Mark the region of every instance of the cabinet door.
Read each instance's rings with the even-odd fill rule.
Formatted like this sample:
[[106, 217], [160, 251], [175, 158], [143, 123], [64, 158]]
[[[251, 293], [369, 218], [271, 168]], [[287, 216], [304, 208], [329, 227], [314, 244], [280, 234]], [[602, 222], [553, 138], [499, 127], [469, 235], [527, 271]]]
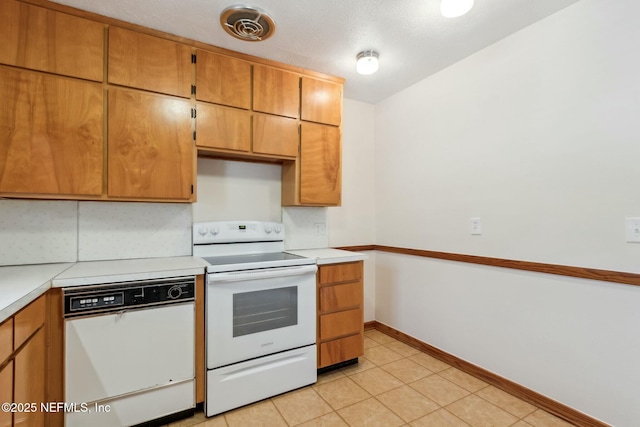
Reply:
[[103, 163], [103, 91], [99, 84], [15, 69], [0, 67], [0, 166], [0, 193], [27, 193], [81, 195], [100, 195], [102, 191]]
[[191, 107], [189, 101], [165, 96], [111, 88], [109, 92], [108, 179], [108, 196], [113, 197], [122, 197], [138, 199], [146, 198], [188, 200], [193, 196], [191, 192], [194, 176], [194, 152], [191, 125]]
[[251, 116], [248, 111], [212, 105], [203, 104], [199, 103], [197, 107], [196, 130], [197, 145], [201, 147], [247, 152], [250, 150], [251, 142]]
[[[13, 350], [13, 318], [9, 318], [4, 322], [0, 325], [0, 365], [12, 354]], [[5, 401], [0, 401], [1, 403]]]
[[45, 323], [46, 303], [46, 296], [41, 296], [26, 307], [14, 316], [14, 349], [18, 348], [38, 329]]
[[218, 104], [247, 109], [251, 107], [251, 64], [245, 61], [201, 50], [197, 50], [196, 79], [196, 99]]
[[254, 111], [256, 111], [290, 117], [297, 118], [299, 113], [300, 97], [300, 79], [299, 75], [279, 69], [257, 64], [254, 65], [253, 106]]
[[[14, 397], [14, 402], [34, 402], [38, 405], [42, 402], [46, 402], [45, 397], [45, 357], [46, 353], [45, 344], [45, 329], [41, 328], [15, 356]], [[45, 412], [41, 412], [38, 407], [36, 412], [16, 412], [14, 415], [14, 426], [27, 427], [44, 426], [44, 418]]]
[[315, 79], [308, 77], [302, 77], [301, 90], [301, 119], [307, 121], [322, 123], [338, 126], [341, 124], [342, 108], [342, 93], [343, 87], [341, 84]]
[[[4, 368], [0, 369], [0, 403], [10, 402], [14, 402], [13, 397], [13, 361], [10, 361]], [[12, 413], [7, 411], [0, 411], [0, 427], [12, 427]]]
[[300, 187], [300, 200], [301, 204], [324, 205], [340, 205], [341, 201], [341, 139], [340, 128], [336, 127], [309, 123], [301, 123]]
[[0, 28], [0, 63], [98, 81], [103, 81], [103, 67], [104, 25], [99, 23], [15, 1], [2, 0], [0, 4], [0, 14], [2, 21]]
[[263, 154], [273, 155], [281, 157], [288, 157], [295, 158], [298, 153], [299, 140], [298, 125], [297, 120], [284, 117], [280, 117], [261, 114], [255, 114], [253, 120], [253, 152]]
[[110, 27], [109, 34], [108, 79], [109, 83], [138, 88], [187, 98], [191, 97], [192, 68], [191, 55], [193, 49], [189, 46], [159, 38], [115, 27]]

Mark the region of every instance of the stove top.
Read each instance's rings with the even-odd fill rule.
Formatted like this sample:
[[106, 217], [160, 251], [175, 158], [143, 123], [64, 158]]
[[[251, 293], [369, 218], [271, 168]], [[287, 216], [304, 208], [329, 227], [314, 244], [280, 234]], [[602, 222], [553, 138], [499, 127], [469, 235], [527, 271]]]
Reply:
[[201, 257], [208, 263], [207, 272], [211, 273], [220, 272], [238, 271], [279, 267], [283, 267], [316, 264], [315, 259], [302, 257], [284, 252], [271, 252], [267, 253], [262, 253], [224, 256], [206, 257]]
[[239, 271], [315, 264], [317, 260], [291, 254], [284, 251], [284, 242], [285, 234], [284, 225], [280, 223], [249, 221], [210, 221], [210, 222], [193, 223], [193, 255], [200, 257], [210, 264], [206, 267], [208, 273]]

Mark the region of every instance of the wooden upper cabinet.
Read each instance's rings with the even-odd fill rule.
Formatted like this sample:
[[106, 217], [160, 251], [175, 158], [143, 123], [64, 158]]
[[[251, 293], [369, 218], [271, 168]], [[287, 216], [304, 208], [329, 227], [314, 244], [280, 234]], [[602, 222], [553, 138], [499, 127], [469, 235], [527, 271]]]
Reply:
[[301, 123], [300, 167], [299, 188], [300, 193], [299, 198], [301, 204], [335, 206], [341, 204], [341, 132], [339, 127], [329, 126], [312, 123]]
[[131, 87], [188, 98], [191, 96], [192, 73], [192, 50], [190, 46], [116, 27], [109, 27], [108, 83]]
[[197, 107], [196, 130], [196, 144], [200, 147], [245, 152], [249, 152], [251, 148], [251, 116], [249, 111], [208, 104], [198, 103]]
[[108, 197], [116, 197], [142, 199], [170, 199], [188, 201], [192, 198], [192, 186], [194, 182], [194, 151], [191, 126], [191, 106], [189, 101], [166, 96], [121, 89], [111, 88], [109, 92], [108, 177]]
[[0, 67], [0, 164], [0, 193], [29, 193], [53, 195], [86, 195], [99, 196], [102, 192], [103, 160], [103, 91], [100, 84], [5, 67]]
[[99, 23], [34, 6], [18, 1], [0, 0], [0, 15], [3, 21], [0, 30], [0, 63], [97, 81], [103, 81], [104, 41], [104, 25]]
[[299, 141], [298, 122], [294, 119], [284, 117], [280, 117], [255, 113], [253, 120], [253, 151], [257, 153], [282, 157], [288, 157], [295, 158], [298, 154]]
[[300, 101], [300, 79], [299, 75], [288, 71], [262, 65], [255, 64], [253, 75], [253, 110], [260, 112], [284, 116], [294, 118], [298, 118]]
[[343, 86], [340, 84], [303, 76], [301, 86], [301, 118], [302, 120], [339, 126], [341, 125], [342, 109], [342, 96]]
[[196, 67], [196, 99], [208, 102], [246, 109], [251, 108], [251, 63], [241, 60], [198, 49]]

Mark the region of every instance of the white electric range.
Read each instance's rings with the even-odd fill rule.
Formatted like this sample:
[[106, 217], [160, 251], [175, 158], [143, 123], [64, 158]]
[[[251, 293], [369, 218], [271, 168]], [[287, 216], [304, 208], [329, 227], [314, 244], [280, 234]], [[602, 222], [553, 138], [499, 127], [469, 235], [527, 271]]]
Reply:
[[200, 222], [193, 225], [193, 254], [207, 261], [205, 300], [206, 370], [205, 415], [210, 416], [316, 382], [316, 260], [284, 253], [284, 227], [281, 223], [246, 221], [225, 221], [221, 222]]

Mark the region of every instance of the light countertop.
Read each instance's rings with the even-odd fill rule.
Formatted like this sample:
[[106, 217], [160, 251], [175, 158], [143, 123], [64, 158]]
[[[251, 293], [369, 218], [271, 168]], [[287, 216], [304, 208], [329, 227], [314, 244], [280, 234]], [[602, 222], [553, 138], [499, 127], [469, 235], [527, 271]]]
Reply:
[[207, 263], [199, 257], [185, 256], [183, 257], [155, 258], [102, 261], [79, 262], [54, 278], [52, 282], [52, 287], [67, 287], [125, 281], [142, 280], [203, 274]]
[[51, 279], [71, 267], [73, 263], [61, 263], [57, 264], [47, 264], [16, 266], [0, 267], [0, 322], [5, 320], [36, 299], [47, 291], [51, 286]]
[[309, 258], [315, 258], [318, 265], [351, 262], [364, 260], [368, 258], [368, 255], [362, 253], [330, 248], [319, 248], [315, 249], [285, 250], [289, 253]]
[[161, 278], [204, 274], [206, 262], [199, 257], [186, 256], [182, 257], [136, 259], [105, 261], [96, 261], [69, 263], [13, 266], [0, 267], [0, 323], [13, 315], [43, 294], [51, 287], [67, 287], [123, 281], [144, 280]]

